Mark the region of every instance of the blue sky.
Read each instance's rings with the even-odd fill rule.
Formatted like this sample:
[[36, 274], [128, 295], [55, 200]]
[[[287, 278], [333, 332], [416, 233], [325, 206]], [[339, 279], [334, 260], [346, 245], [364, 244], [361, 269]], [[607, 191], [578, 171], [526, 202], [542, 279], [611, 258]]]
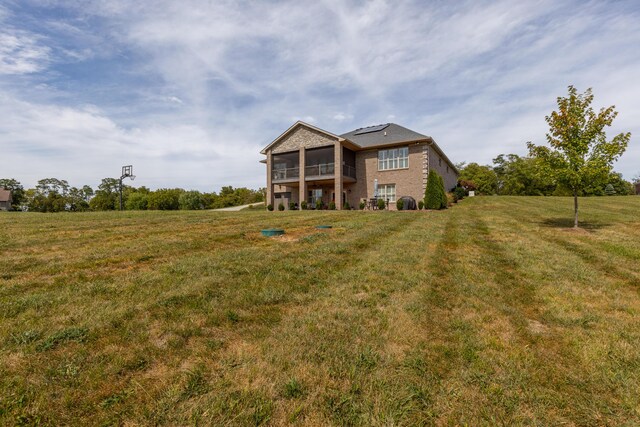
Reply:
[[188, 188], [215, 192], [223, 185], [264, 187], [265, 172], [259, 151], [299, 118], [337, 134], [376, 123], [394, 122], [433, 137], [453, 161], [488, 163], [500, 153], [526, 154], [526, 141], [544, 144], [547, 126], [543, 118], [556, 108], [556, 97], [564, 95], [570, 83], [581, 91], [593, 87], [596, 108], [615, 104], [620, 114], [607, 134], [632, 131], [629, 149], [614, 168], [629, 179], [640, 172], [640, 3], [636, 1], [468, 1], [403, 1], [272, 1], [256, 2], [184, 0], [180, 1], [146, 0], [0, 0], [0, 177], [14, 177], [29, 188], [46, 176], [66, 179], [74, 186], [88, 184], [96, 187], [102, 178], [118, 176], [121, 165], [134, 164], [135, 186]]

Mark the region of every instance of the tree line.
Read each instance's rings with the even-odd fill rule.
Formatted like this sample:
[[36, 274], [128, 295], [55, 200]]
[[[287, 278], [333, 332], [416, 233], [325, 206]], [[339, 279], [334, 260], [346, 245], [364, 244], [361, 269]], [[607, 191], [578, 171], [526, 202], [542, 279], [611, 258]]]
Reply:
[[[541, 159], [529, 156], [521, 156], [514, 154], [501, 154], [492, 160], [493, 165], [481, 165], [477, 163], [461, 164], [457, 165], [460, 171], [459, 182], [466, 190], [473, 190], [476, 194], [485, 195], [549, 196], [573, 196], [573, 190], [546, 171]], [[588, 182], [578, 192], [578, 196], [635, 195], [635, 186], [629, 181], [625, 180], [621, 174], [611, 170], [604, 177]]]
[[[12, 191], [12, 210], [43, 212], [55, 212], [70, 211], [74, 212], [119, 210], [120, 206], [120, 184], [117, 178], [104, 178], [96, 190], [90, 186], [74, 187], [69, 185], [68, 181], [55, 178], [47, 178], [39, 180], [35, 188], [24, 189], [20, 182], [12, 178], [0, 179], [0, 187]], [[264, 201], [264, 189], [234, 188], [230, 186], [222, 187], [219, 193], [213, 192], [209, 193], [177, 188], [164, 188], [152, 190], [144, 186], [138, 188], [123, 184], [122, 190], [123, 208], [127, 210], [190, 210], [215, 209], [260, 202]]]

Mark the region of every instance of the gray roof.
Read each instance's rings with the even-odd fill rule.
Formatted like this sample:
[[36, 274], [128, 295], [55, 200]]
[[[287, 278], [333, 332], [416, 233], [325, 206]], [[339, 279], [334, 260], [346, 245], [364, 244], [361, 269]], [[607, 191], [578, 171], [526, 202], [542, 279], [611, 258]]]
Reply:
[[434, 140], [429, 136], [424, 135], [393, 123], [389, 123], [357, 129], [341, 135], [339, 136], [354, 143], [358, 146], [364, 149], [377, 147], [408, 142], [428, 140], [430, 145], [441, 155], [453, 170], [457, 173], [459, 172], [455, 166], [444, 153]]
[[[380, 146], [410, 141], [416, 141], [420, 140], [431, 139], [430, 137], [411, 130], [393, 123], [388, 123], [387, 126], [382, 125], [372, 126], [368, 128], [360, 128], [339, 136], [350, 141], [363, 148], [367, 148]], [[368, 129], [374, 130], [369, 133]], [[380, 128], [380, 130], [375, 130]]]

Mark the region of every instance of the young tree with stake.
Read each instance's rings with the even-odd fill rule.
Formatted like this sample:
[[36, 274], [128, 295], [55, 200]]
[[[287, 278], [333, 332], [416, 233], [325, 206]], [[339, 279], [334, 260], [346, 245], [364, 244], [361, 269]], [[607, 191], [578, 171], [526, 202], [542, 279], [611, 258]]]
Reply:
[[611, 125], [617, 114], [614, 106], [602, 108], [597, 114], [591, 106], [593, 96], [591, 87], [581, 94], [572, 86], [568, 87], [568, 97], [557, 97], [558, 110], [545, 117], [550, 129], [546, 136], [550, 146], [537, 146], [529, 142], [527, 144], [531, 155], [539, 158], [558, 183], [563, 184], [571, 190], [574, 198], [574, 228], [578, 228], [578, 197], [584, 188], [595, 183], [604, 183], [612, 169], [612, 165], [625, 151], [631, 136], [630, 132], [617, 134], [611, 141], [607, 141], [604, 128]]

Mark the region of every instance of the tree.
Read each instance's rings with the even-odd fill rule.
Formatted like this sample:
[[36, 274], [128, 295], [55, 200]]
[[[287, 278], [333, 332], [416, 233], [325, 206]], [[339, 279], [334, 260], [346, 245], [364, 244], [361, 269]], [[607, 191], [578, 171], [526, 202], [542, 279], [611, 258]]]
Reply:
[[68, 203], [69, 185], [67, 181], [54, 178], [46, 178], [38, 181], [36, 188], [30, 194], [28, 205], [29, 211], [44, 212], [60, 212], [66, 210]]
[[0, 189], [4, 188], [5, 189], [11, 191], [12, 195], [12, 210], [21, 210], [25, 195], [24, 189], [20, 182], [14, 179], [10, 178], [6, 178], [4, 179], [0, 179]]
[[446, 208], [447, 204], [442, 178], [434, 169], [430, 169], [427, 180], [427, 185], [425, 191], [425, 197], [424, 204], [426, 209], [432, 209], [436, 210]]
[[611, 196], [615, 194], [616, 194], [616, 192], [612, 184], [607, 184], [604, 191], [606, 195]]
[[460, 174], [459, 179], [462, 181], [469, 181], [473, 183], [476, 191], [480, 194], [489, 195], [496, 194], [498, 187], [498, 179], [494, 170], [489, 166], [485, 166], [474, 163], [470, 163], [460, 170]]
[[546, 137], [550, 146], [537, 146], [529, 142], [527, 144], [531, 155], [540, 159], [544, 168], [561, 184], [570, 189], [574, 198], [574, 228], [578, 228], [578, 194], [589, 185], [605, 182], [611, 171], [612, 164], [625, 152], [631, 133], [620, 133], [608, 142], [604, 128], [611, 125], [617, 114], [614, 106], [602, 108], [597, 114], [591, 106], [593, 96], [591, 88], [587, 89], [584, 94], [579, 94], [573, 86], [568, 86], [568, 97], [557, 97], [558, 110], [545, 117], [550, 129]]
[[91, 209], [100, 211], [109, 210], [115, 210], [119, 208], [119, 180], [115, 178], [103, 178], [98, 188], [90, 202]]
[[621, 173], [613, 172], [609, 174], [608, 181], [608, 185], [612, 186], [616, 195], [635, 195], [635, 189], [634, 185], [630, 182], [625, 180], [624, 179]]
[[83, 189], [79, 189], [73, 186], [69, 191], [67, 198], [67, 206], [70, 211], [85, 211], [89, 210], [90, 206], [86, 199], [86, 193]]
[[179, 196], [179, 206], [181, 210], [197, 210], [204, 209], [204, 205], [202, 195], [199, 191], [186, 191]]
[[140, 191], [136, 191], [129, 194], [125, 204], [125, 210], [147, 210], [148, 204], [148, 193]]
[[153, 210], [179, 210], [179, 201], [180, 195], [185, 191], [182, 189], [159, 189], [149, 194], [148, 199], [148, 209]]
[[438, 191], [440, 196], [441, 208], [442, 209], [446, 209], [448, 206], [448, 200], [446, 192], [444, 186], [444, 180], [442, 176], [438, 175], [439, 184], [438, 187]]
[[515, 154], [501, 154], [493, 160], [498, 186], [498, 194], [503, 195], [519, 195], [532, 196], [551, 195], [555, 189], [555, 181], [545, 173], [541, 173], [540, 160], [532, 157], [521, 157]]

